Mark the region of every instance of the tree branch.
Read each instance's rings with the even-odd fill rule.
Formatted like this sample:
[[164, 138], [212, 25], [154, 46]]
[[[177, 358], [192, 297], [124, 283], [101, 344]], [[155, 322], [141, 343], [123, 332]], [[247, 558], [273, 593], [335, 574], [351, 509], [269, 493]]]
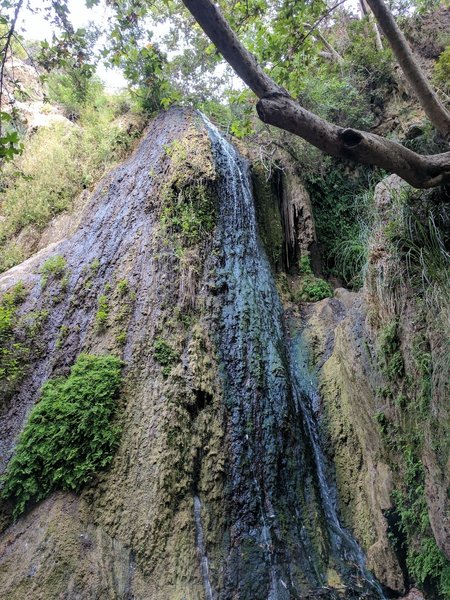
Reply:
[[263, 122], [296, 134], [323, 151], [334, 156], [381, 167], [400, 176], [413, 186], [420, 188], [427, 188], [450, 182], [450, 152], [434, 156], [421, 156], [397, 143], [375, 135], [349, 128], [345, 129], [332, 124], [305, 109], [295, 102], [283, 88], [275, 83], [261, 68], [254, 57], [240, 42], [216, 6], [209, 0], [183, 0], [184, 4], [225, 59], [240, 77], [260, 99], [257, 105], [258, 115]]

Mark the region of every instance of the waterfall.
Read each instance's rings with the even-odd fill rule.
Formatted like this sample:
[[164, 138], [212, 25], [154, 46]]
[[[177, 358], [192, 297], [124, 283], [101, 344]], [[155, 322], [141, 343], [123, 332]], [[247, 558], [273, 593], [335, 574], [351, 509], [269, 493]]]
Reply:
[[225, 562], [223, 589], [219, 598], [224, 600], [235, 595], [243, 599], [285, 600], [313, 591], [318, 597], [339, 598], [342, 590], [328, 586], [327, 571], [331, 568], [338, 574], [347, 598], [384, 598], [380, 587], [364, 567], [364, 557], [358, 545], [339, 523], [332, 488], [329, 483], [311, 406], [314, 394], [305, 392], [304, 376], [297, 359], [298, 347], [287, 331], [283, 309], [277, 293], [271, 269], [257, 235], [255, 211], [248, 164], [209, 121], [203, 117], [210, 137], [218, 171], [219, 214], [214, 246], [216, 261], [216, 286], [220, 307], [216, 333], [223, 378], [229, 454], [228, 477], [228, 550]]

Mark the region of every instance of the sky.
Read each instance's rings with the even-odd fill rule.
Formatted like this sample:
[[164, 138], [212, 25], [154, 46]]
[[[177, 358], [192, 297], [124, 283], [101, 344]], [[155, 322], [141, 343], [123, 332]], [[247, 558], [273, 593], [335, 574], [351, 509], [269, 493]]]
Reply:
[[[84, 0], [68, 0], [71, 20], [75, 28], [85, 27], [89, 21], [94, 21], [102, 30], [102, 25], [106, 26], [108, 15], [108, 9], [105, 4], [104, 0], [100, 0], [99, 4], [90, 9], [86, 8]], [[41, 40], [46, 39], [51, 40], [52, 34], [52, 30], [50, 25], [41, 15], [33, 15], [27, 11], [23, 11], [19, 23], [19, 29], [26, 39]], [[117, 69], [106, 69], [103, 64], [99, 64], [96, 71], [111, 92], [124, 88], [127, 84], [121, 72]], [[168, 28], [163, 25], [158, 25], [158, 31], [154, 32], [152, 40], [157, 41], [167, 32]], [[42, 0], [30, 0], [32, 7], [37, 8], [43, 7], [44, 3]], [[358, 0], [347, 0], [346, 5], [356, 9]], [[242, 87], [236, 83], [238, 89]]]
[[[108, 10], [103, 1], [99, 5], [89, 9], [86, 8], [84, 0], [69, 0], [68, 4], [70, 11], [70, 18], [75, 28], [80, 28], [86, 26], [89, 21], [93, 21], [101, 27], [107, 20]], [[50, 24], [40, 15], [33, 15], [27, 11], [23, 11], [18, 25], [20, 33], [27, 39], [38, 40], [48, 39], [50, 41], [52, 37], [52, 29]], [[118, 69], [107, 69], [100, 63], [97, 69], [98, 74], [105, 83], [108, 89], [112, 91], [126, 87], [126, 81]], [[31, 4], [33, 8], [38, 8], [42, 7], [44, 3], [39, 0], [32, 0]]]

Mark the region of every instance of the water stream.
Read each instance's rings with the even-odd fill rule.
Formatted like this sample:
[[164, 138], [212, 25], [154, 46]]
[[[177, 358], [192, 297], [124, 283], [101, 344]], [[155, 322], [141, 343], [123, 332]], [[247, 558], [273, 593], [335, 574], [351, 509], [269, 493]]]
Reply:
[[[229, 453], [228, 522], [229, 540], [221, 599], [233, 597], [274, 600], [305, 597], [312, 591], [317, 597], [338, 598], [384, 598], [380, 588], [364, 566], [364, 556], [357, 544], [339, 523], [333, 489], [329, 484], [312, 409], [313, 393], [308, 393], [304, 382], [306, 375], [300, 368], [296, 338], [287, 332], [283, 310], [268, 261], [257, 236], [255, 211], [248, 164], [210, 122], [204, 119], [211, 139], [218, 171], [219, 216], [214, 251], [218, 257], [216, 286], [221, 308], [217, 336], [224, 383]], [[341, 585], [332, 589], [328, 585], [327, 574], [331, 568], [338, 575]]]

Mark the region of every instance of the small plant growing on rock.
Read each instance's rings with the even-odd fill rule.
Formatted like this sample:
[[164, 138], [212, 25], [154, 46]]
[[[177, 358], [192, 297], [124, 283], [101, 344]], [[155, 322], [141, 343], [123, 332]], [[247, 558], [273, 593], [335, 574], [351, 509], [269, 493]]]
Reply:
[[125, 330], [121, 330], [117, 333], [116, 337], [116, 341], [119, 346], [124, 346], [126, 343], [127, 336], [127, 332]]
[[397, 320], [394, 319], [382, 329], [379, 339], [379, 356], [381, 363], [382, 369], [386, 376], [391, 380], [395, 380], [402, 376], [404, 372], [404, 365], [400, 347], [399, 331], [398, 329], [399, 325]]
[[125, 297], [129, 292], [129, 286], [127, 281], [125, 280], [119, 280], [117, 284], [117, 291], [120, 297]]
[[56, 490], [71, 490], [77, 492], [94, 477], [96, 473], [109, 465], [119, 441], [120, 429], [114, 422], [117, 406], [116, 400], [121, 384], [121, 362], [117, 357], [80, 355], [71, 369], [70, 375], [65, 378], [60, 377], [50, 380], [43, 386], [40, 401], [35, 405], [19, 438], [14, 455], [9, 463], [4, 477], [3, 498], [14, 501], [14, 517], [20, 516], [31, 501], [38, 502]]
[[98, 309], [95, 318], [97, 329], [101, 334], [106, 330], [109, 313], [110, 312], [109, 303], [108, 299], [106, 295], [101, 295], [98, 299]]
[[[59, 280], [63, 280], [66, 273], [66, 269], [67, 265], [66, 260], [60, 255], [56, 255], [47, 259], [43, 264], [40, 269], [41, 276], [41, 282], [42, 288], [46, 287], [49, 280], [52, 279]], [[66, 284], [67, 286], [67, 279]]]
[[163, 338], [159, 337], [154, 341], [153, 351], [153, 355], [155, 359], [163, 368], [162, 372], [163, 372], [164, 377], [168, 377], [170, 373], [173, 366], [178, 362], [180, 357], [178, 352], [171, 347]]
[[316, 302], [333, 295], [333, 290], [328, 282], [314, 276], [310, 262], [309, 256], [305, 255], [299, 261], [300, 285], [293, 295], [293, 300], [296, 302]]
[[299, 260], [299, 273], [302, 275], [312, 275], [313, 273], [311, 265], [309, 256], [307, 255], [303, 255]]

